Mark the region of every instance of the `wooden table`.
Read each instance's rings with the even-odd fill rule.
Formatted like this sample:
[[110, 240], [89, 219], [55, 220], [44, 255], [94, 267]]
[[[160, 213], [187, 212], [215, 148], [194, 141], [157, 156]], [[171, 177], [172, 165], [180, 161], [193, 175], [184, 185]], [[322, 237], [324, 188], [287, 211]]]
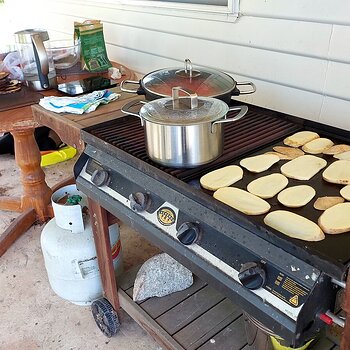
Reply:
[[[62, 186], [72, 182], [73, 178], [64, 181], [51, 188], [45, 183], [45, 175], [40, 165], [41, 155], [34, 136], [34, 131], [36, 127], [44, 125], [54, 130], [60, 136], [62, 141], [82, 151], [84, 146], [80, 138], [80, 128], [110, 119], [119, 114], [125, 99], [132, 98], [132, 94], [123, 94], [120, 99], [107, 105], [99, 106], [96, 111], [81, 116], [75, 115], [48, 114], [38, 105], [33, 105], [33, 111], [30, 105], [0, 112], [0, 132], [10, 132], [14, 139], [15, 159], [21, 173], [21, 183], [23, 187], [23, 193], [21, 197], [17, 198], [4, 196], [0, 197], [0, 210], [16, 211], [21, 213], [0, 236], [0, 257], [4, 254], [11, 244], [35, 222], [44, 222], [53, 217], [53, 213], [50, 203], [52, 192]], [[69, 81], [81, 79], [95, 74], [85, 73], [59, 78], [59, 81]], [[134, 72], [124, 67], [124, 74], [120, 80], [135, 78]], [[41, 93], [48, 96], [53, 95], [59, 95], [56, 90], [49, 90]], [[113, 62], [113, 66], [120, 67], [119, 63]]]
[[11, 244], [37, 220], [43, 222], [53, 216], [49, 205], [52, 191], [45, 182], [45, 175], [40, 166], [41, 158], [40, 152], [34, 136], [34, 129], [40, 125], [33, 120], [30, 105], [1, 112], [0, 113], [0, 132], [10, 132], [14, 138], [15, 158], [17, 164], [21, 172], [21, 181], [23, 188], [23, 193], [21, 197], [10, 197], [4, 196], [0, 197], [0, 210], [16, 211], [21, 213], [0, 236], [0, 257], [6, 251]]

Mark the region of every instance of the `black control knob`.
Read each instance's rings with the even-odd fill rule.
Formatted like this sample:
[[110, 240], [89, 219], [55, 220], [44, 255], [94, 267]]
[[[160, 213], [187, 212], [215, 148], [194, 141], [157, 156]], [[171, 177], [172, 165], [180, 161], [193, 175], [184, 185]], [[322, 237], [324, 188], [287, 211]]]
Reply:
[[180, 242], [185, 245], [190, 245], [197, 242], [199, 238], [200, 232], [200, 228], [198, 224], [189, 222], [184, 222], [179, 228], [176, 234], [177, 237]]
[[253, 262], [250, 262], [243, 264], [238, 275], [238, 277], [243, 286], [244, 286], [249, 289], [253, 290], [258, 289], [264, 286], [266, 279], [266, 273], [261, 263]]
[[97, 169], [92, 173], [91, 178], [92, 183], [99, 187], [106, 185], [108, 185], [110, 178], [108, 171], [103, 169], [99, 170], [100, 169]]
[[134, 211], [139, 212], [145, 211], [149, 206], [151, 204], [151, 200], [149, 195], [146, 193], [138, 192], [136, 192], [129, 195], [130, 204], [130, 208]]

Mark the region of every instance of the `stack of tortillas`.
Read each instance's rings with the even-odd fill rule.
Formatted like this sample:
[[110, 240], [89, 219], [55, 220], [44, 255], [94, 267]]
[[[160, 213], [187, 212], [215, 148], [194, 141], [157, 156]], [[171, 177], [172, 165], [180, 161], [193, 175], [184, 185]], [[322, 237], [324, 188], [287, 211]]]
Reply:
[[21, 90], [21, 83], [17, 80], [12, 80], [8, 79], [9, 73], [5, 72], [0, 72], [0, 95], [3, 95], [16, 92]]

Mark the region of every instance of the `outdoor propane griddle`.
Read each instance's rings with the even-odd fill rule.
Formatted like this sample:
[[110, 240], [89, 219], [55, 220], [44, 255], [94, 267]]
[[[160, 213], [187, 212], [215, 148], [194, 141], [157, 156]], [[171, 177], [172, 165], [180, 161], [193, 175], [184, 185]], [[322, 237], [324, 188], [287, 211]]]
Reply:
[[[331, 138], [336, 143], [350, 143], [349, 132], [251, 106], [247, 115], [242, 121], [225, 125], [225, 146], [223, 155], [215, 161], [205, 166], [193, 169], [174, 169], [161, 167], [149, 160], [145, 151], [143, 130], [137, 118], [128, 116], [82, 130], [82, 138], [87, 144], [84, 154], [76, 165], [77, 185], [90, 199], [135, 228], [148, 239], [189, 268], [200, 277], [236, 303], [246, 312], [294, 346], [299, 346], [316, 334], [324, 323], [318, 317], [333, 310], [338, 286], [344, 286], [350, 258], [350, 234], [328, 236], [324, 241], [312, 243], [291, 239], [263, 225], [263, 216], [252, 217], [244, 215], [213, 199], [210, 192], [200, 189], [199, 177], [209, 171], [230, 164], [234, 164], [247, 155], [260, 154], [272, 149], [273, 145], [281, 144], [282, 139], [300, 130], [315, 130], [322, 136]], [[262, 287], [254, 290], [248, 285], [243, 287], [238, 277], [241, 266], [249, 262], [256, 262], [266, 273], [267, 277]], [[339, 186], [324, 183], [319, 174], [308, 183], [317, 190], [317, 196], [338, 194]], [[193, 244], [185, 245], [176, 237], [179, 232], [192, 235], [193, 225], [200, 229], [200, 239]], [[130, 210], [130, 202], [138, 198], [138, 194], [147, 194], [151, 200], [146, 209]], [[311, 204], [295, 211], [315, 221], [320, 213], [313, 209]], [[234, 185], [243, 188], [254, 178], [246, 172], [243, 181]], [[103, 211], [92, 203], [98, 219], [103, 219]], [[280, 163], [259, 176], [279, 171]], [[276, 198], [269, 200], [273, 210], [279, 208]], [[296, 184], [292, 179], [288, 186]], [[161, 220], [166, 214], [167, 220]]]

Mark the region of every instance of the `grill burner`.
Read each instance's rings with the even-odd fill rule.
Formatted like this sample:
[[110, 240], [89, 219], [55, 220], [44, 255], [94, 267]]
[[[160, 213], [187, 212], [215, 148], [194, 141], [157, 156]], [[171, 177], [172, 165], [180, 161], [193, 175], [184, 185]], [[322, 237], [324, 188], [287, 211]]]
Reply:
[[[350, 133], [309, 121], [250, 106], [247, 116], [237, 123], [225, 125], [225, 145], [223, 155], [213, 162], [194, 169], [176, 169], [159, 166], [148, 158], [145, 150], [144, 133], [138, 118], [127, 116], [82, 130], [82, 137], [88, 146], [76, 166], [78, 188], [124, 222], [134, 227], [148, 239], [170, 254], [202, 278], [214, 284], [216, 288], [234, 300], [248, 313], [294, 346], [300, 346], [314, 335], [323, 323], [316, 317], [319, 313], [333, 310], [337, 289], [331, 279], [343, 280], [348, 269], [350, 254], [346, 249], [350, 244], [350, 236], [334, 235], [321, 242], [311, 243], [295, 240], [272, 231], [262, 223], [262, 216], [249, 217], [230, 208], [212, 198], [211, 193], [199, 189], [199, 177], [209, 171], [229, 164], [233, 164], [246, 155], [260, 154], [271, 149], [273, 145], [280, 144], [284, 137], [300, 130], [312, 130], [339, 143], [349, 143]], [[266, 284], [256, 290], [244, 289], [237, 275], [241, 267], [255, 262], [266, 271]], [[181, 243], [178, 234], [184, 226], [198, 225], [200, 229], [199, 240], [188, 246]], [[110, 181], [102, 185], [93, 183], [91, 175], [96, 171], [106, 172]], [[144, 194], [151, 199], [151, 203], [139, 203], [137, 210], [131, 210], [132, 199], [138, 198], [138, 194]], [[241, 187], [254, 178], [251, 173], [241, 183]], [[319, 186], [322, 192], [322, 179], [318, 177]], [[346, 248], [337, 250], [337, 245]], [[329, 185], [331, 191], [335, 185]], [[311, 220], [315, 220], [313, 211]], [[325, 195], [329, 194], [326, 186]], [[276, 203], [271, 207], [276, 208]]]
[[250, 109], [246, 116], [241, 120], [237, 122], [224, 124], [225, 141], [223, 155], [214, 161], [203, 166], [191, 169], [181, 169], [169, 168], [158, 165], [148, 158], [145, 148], [144, 129], [140, 126], [140, 121], [137, 117], [128, 116], [95, 126], [86, 130], [93, 135], [110, 144], [130, 154], [135, 157], [152, 165], [183, 181], [187, 182], [197, 178], [211, 170], [222, 166], [231, 164], [232, 160], [255, 149], [279, 139], [300, 129], [301, 127], [290, 121], [279, 118], [272, 112], [268, 111], [262, 114]]

